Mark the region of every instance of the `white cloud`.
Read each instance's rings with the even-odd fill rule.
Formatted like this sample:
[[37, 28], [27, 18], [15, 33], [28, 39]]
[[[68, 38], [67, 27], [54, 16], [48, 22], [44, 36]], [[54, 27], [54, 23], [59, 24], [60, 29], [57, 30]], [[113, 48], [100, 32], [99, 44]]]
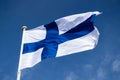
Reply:
[[83, 67], [86, 68], [87, 70], [90, 69], [90, 71], [93, 67], [93, 65], [91, 64], [87, 64]]
[[[105, 57], [104, 57], [102, 62], [101, 65], [102, 66], [108, 65], [112, 60], [114, 57], [112, 55], [108, 54], [106, 54]], [[109, 53], [109, 52], [108, 51], [108, 53]]]
[[74, 72], [70, 72], [66, 77], [66, 79], [64, 80], [77, 80], [78, 77], [77, 76]]
[[2, 80], [14, 80], [11, 76], [7, 75], [5, 76], [4, 76]]
[[107, 76], [107, 73], [105, 69], [101, 67], [99, 67], [96, 71], [96, 73], [91, 75], [89, 78], [91, 80], [106, 80]]
[[118, 71], [116, 72], [120, 71], [120, 60], [119, 59], [115, 59], [117, 60], [113, 61], [112, 66], [112, 70], [114, 71]]
[[105, 80], [106, 74], [105, 70], [104, 70], [101, 68], [99, 68], [97, 72], [97, 80]]

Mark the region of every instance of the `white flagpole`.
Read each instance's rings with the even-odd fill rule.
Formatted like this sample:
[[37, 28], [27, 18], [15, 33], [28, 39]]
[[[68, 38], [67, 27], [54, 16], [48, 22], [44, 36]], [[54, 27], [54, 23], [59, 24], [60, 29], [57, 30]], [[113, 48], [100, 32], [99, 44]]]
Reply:
[[21, 72], [20, 68], [21, 64], [21, 60], [23, 48], [23, 42], [24, 36], [24, 32], [27, 28], [27, 26], [23, 26], [22, 29], [23, 30], [22, 37], [21, 46], [20, 53], [19, 62], [17, 75], [17, 80], [20, 80], [21, 76]]

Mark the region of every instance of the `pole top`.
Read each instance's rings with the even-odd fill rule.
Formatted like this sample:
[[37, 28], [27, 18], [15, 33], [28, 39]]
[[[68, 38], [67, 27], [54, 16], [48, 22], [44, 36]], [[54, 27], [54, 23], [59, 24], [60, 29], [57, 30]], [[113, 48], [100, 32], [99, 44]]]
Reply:
[[22, 30], [26, 30], [27, 28], [27, 26], [22, 26]]

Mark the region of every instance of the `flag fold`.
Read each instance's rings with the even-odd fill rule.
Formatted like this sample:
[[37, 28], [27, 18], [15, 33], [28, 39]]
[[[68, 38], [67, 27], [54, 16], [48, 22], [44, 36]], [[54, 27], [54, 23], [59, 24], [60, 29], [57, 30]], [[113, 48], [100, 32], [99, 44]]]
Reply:
[[63, 56], [71, 54], [88, 50], [95, 48], [96, 44], [97, 46], [99, 35], [99, 33], [97, 29], [94, 25], [94, 20], [95, 16], [100, 14], [100, 12], [96, 11], [92, 12], [87, 12], [85, 13], [72, 15], [61, 18], [54, 21], [48, 24], [37, 27], [33, 29], [24, 31], [23, 34], [23, 40], [22, 38], [23, 44], [22, 42], [23, 48], [21, 52], [19, 70], [32, 67], [37, 64], [41, 61], [47, 58], [51, 58]]

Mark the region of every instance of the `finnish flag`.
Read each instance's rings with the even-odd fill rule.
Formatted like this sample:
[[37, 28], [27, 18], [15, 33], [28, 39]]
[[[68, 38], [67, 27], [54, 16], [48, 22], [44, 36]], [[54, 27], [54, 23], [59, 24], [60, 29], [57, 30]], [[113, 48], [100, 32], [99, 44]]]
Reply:
[[19, 70], [32, 67], [37, 64], [43, 60], [47, 58], [51, 58], [63, 56], [71, 54], [88, 50], [92, 49], [97, 45], [99, 36], [99, 33], [97, 29], [94, 25], [94, 20], [95, 16], [100, 14], [100, 12], [96, 11], [94, 12], [87, 12], [85, 13], [72, 15], [61, 18], [54, 21], [46, 25], [43, 25], [33, 29], [24, 31], [23, 34], [22, 43], [23, 47], [21, 53], [19, 65]]

